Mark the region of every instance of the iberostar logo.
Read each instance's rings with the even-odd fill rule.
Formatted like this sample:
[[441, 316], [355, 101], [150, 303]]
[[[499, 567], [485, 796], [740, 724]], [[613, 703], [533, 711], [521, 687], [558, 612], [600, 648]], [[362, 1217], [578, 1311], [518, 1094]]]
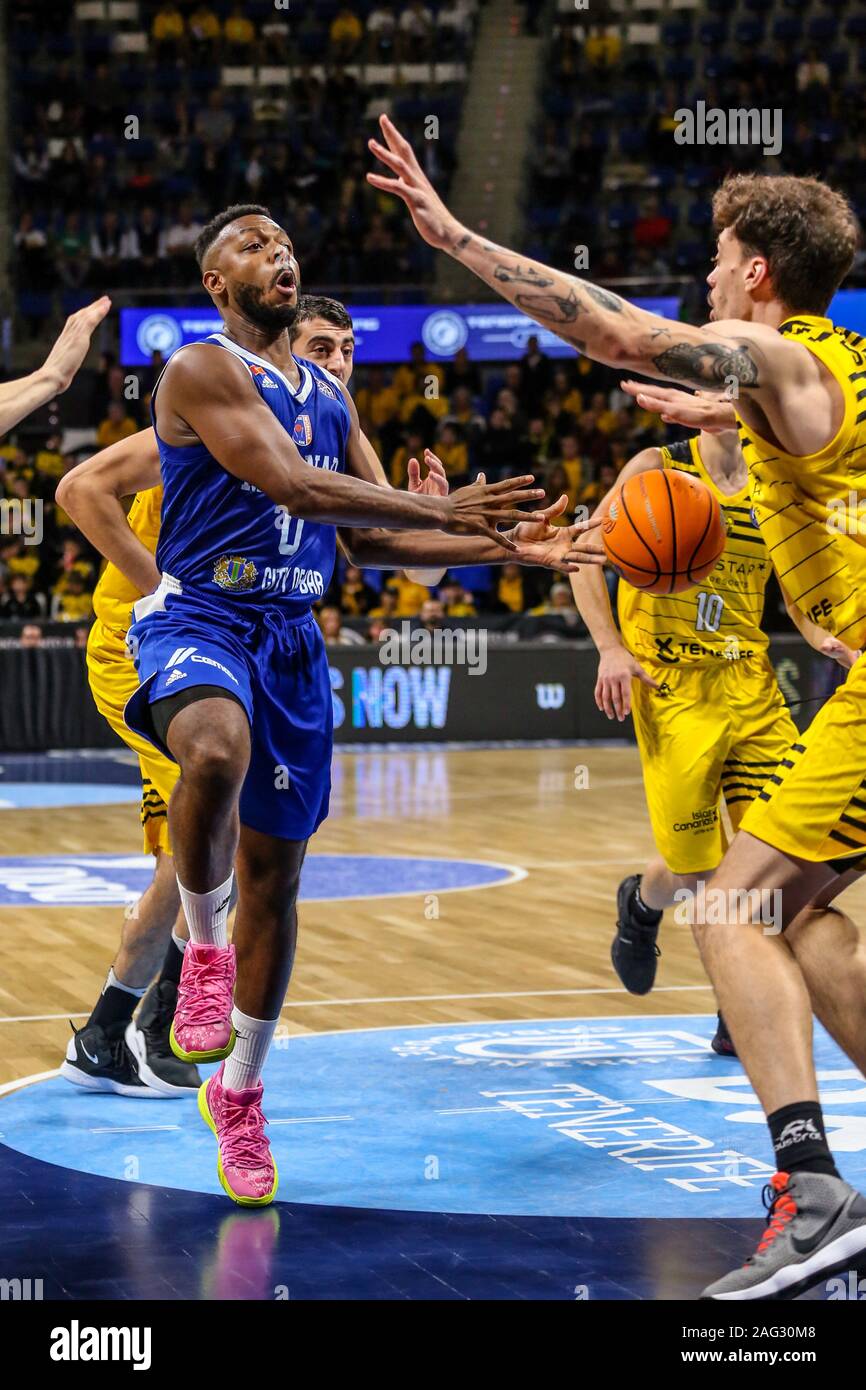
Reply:
[[214, 582], [224, 589], [232, 591], [246, 591], [254, 587], [258, 576], [258, 572], [254, 563], [244, 557], [234, 556], [223, 556], [216, 563], [214, 567]]

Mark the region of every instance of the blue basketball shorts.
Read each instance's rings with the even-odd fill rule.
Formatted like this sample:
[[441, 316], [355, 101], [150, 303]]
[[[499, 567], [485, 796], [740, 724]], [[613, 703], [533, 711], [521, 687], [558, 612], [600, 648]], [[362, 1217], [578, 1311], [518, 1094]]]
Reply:
[[124, 708], [125, 723], [171, 757], [152, 724], [150, 706], [197, 684], [223, 688], [242, 704], [250, 724], [251, 757], [239, 801], [240, 823], [262, 833], [290, 840], [303, 840], [312, 835], [328, 814], [333, 738], [333, 709], [328, 665], [323, 639], [310, 610], [293, 616], [276, 609], [256, 613], [221, 610], [187, 592], [173, 592], [165, 583], [135, 606], [127, 640], [141, 683]]

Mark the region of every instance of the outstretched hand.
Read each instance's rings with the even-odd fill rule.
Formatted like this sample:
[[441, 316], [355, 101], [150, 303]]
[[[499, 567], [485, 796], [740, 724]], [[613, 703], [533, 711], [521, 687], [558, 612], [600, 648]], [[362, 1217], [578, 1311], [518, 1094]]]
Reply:
[[539, 519], [522, 521], [504, 534], [519, 547], [514, 556], [515, 561], [522, 564], [540, 566], [566, 573], [579, 571], [580, 563], [604, 563], [603, 548], [599, 554], [587, 536], [600, 525], [601, 519], [576, 523], [570, 526], [553, 525], [554, 518], [564, 515], [568, 505], [568, 497], [564, 493], [558, 500], [540, 512]]
[[390, 178], [380, 173], [367, 173], [367, 181], [374, 187], [402, 198], [408, 208], [418, 232], [427, 243], [437, 249], [449, 249], [458, 239], [463, 228], [446, 207], [422, 169], [411, 145], [399, 131], [387, 115], [381, 114], [379, 122], [385, 144], [375, 139], [368, 140], [369, 150], [398, 177]]
[[55, 379], [58, 393], [67, 389], [81, 366], [89, 350], [92, 334], [111, 308], [111, 301], [108, 296], [104, 296], [69, 316], [41, 370]]
[[736, 415], [729, 399], [700, 391], [693, 393], [671, 387], [625, 380], [620, 383], [621, 389], [633, 397], [642, 409], [658, 414], [664, 422], [697, 429], [707, 433], [717, 434], [737, 429]]

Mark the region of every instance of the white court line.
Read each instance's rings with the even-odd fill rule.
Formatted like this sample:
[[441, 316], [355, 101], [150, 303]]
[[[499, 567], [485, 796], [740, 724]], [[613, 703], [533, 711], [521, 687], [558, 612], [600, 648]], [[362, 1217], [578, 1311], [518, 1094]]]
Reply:
[[182, 1127], [178, 1125], [139, 1125], [108, 1127], [90, 1127], [88, 1132], [92, 1134], [120, 1134], [165, 1131], [179, 1131]]
[[355, 1117], [350, 1115], [334, 1115], [330, 1116], [292, 1117], [273, 1119], [268, 1121], [269, 1126], [314, 1123], [339, 1122], [354, 1121]]
[[33, 1074], [0, 1084], [0, 1095], [8, 1093], [25, 1086], [58, 1076], [60, 1073], [59, 1067], [51, 1070]]
[[[501, 992], [458, 993], [431, 995], [391, 996], [361, 998], [308, 1000], [285, 1003], [283, 1009], [354, 1006], [403, 1002], [442, 1002], [479, 999], [520, 998], [563, 996], [623, 995], [630, 993], [621, 987], [587, 988]], [[89, 1013], [64, 1013], [0, 1017], [0, 1024], [40, 1021], [54, 1021], [79, 1017], [89, 1017]], [[704, 985], [656, 987], [653, 993], [709, 991], [713, 986]], [[475, 1022], [503, 1022], [504, 1020], [476, 1020]], [[548, 1022], [552, 1020], [545, 1019], [528, 1022]], [[43, 1074], [47, 1076], [57, 1074], [51, 1072]], [[406, 1026], [433, 1026], [426, 1024]], [[4, 1091], [0, 1085], [0, 1095]]]
[[[481, 999], [496, 999], [562, 996], [626, 995], [630, 992], [620, 987], [587, 988], [471, 993], [460, 993], [433, 995], [394, 996], [333, 1000], [310, 1000], [291, 1002], [284, 1005], [284, 1009], [394, 1003], [399, 1002], [439, 1002]], [[657, 987], [653, 993], [705, 991], [713, 989], [710, 984], [704, 985]], [[550, 1022], [546, 1020], [521, 1020], [525, 1022]], [[482, 1023], [501, 1021], [495, 1020], [481, 1020]]]

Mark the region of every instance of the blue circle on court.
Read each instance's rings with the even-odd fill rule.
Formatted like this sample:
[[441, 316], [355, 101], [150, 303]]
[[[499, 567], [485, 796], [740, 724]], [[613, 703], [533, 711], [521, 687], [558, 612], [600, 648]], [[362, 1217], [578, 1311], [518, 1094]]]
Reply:
[[[278, 1036], [265, 1068], [265, 1110], [281, 1177], [279, 1199], [288, 1202], [363, 1208], [491, 1214], [605, 1217], [756, 1217], [762, 1189], [774, 1170], [762, 1111], [737, 1060], [717, 1057], [709, 1047], [714, 1017], [656, 1017], [489, 1023]], [[218, 1194], [215, 1143], [197, 1113], [194, 1096], [183, 1100], [131, 1099], [88, 1093], [56, 1078], [11, 1092], [0, 1099], [0, 1127], [3, 1143], [36, 1159], [110, 1178]], [[816, 1030], [815, 1054], [829, 1140], [846, 1178], [866, 1187], [866, 1081], [822, 1030]]]
[[[300, 901], [326, 901], [438, 893], [499, 885], [525, 876], [520, 868], [480, 861], [396, 856], [310, 854], [305, 860], [300, 891]], [[153, 877], [153, 858], [147, 855], [82, 854], [57, 856], [21, 856], [0, 858], [0, 906], [125, 905], [142, 894]]]

